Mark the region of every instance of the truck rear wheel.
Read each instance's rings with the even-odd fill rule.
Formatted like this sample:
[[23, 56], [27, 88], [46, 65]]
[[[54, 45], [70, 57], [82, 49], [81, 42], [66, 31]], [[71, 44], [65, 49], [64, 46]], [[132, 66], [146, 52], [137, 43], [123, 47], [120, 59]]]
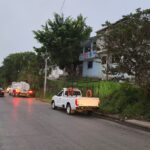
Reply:
[[69, 116], [71, 113], [71, 107], [69, 103], [66, 108], [66, 111]]

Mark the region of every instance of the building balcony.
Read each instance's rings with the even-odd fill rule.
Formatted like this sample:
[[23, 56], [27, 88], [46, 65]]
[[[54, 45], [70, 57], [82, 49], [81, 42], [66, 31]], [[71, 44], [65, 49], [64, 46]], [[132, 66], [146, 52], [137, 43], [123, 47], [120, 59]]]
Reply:
[[92, 50], [90, 51], [81, 53], [79, 57], [79, 61], [82, 61], [92, 59], [97, 57], [97, 51], [96, 50]]

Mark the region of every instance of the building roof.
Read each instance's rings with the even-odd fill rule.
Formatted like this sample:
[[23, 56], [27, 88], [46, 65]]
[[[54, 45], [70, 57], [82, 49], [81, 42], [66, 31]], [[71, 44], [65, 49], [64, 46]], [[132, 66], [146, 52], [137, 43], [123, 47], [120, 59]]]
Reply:
[[[123, 18], [119, 20], [114, 23], [111, 23], [112, 26], [113, 24], [113, 26], [121, 22], [123, 22], [127, 20], [126, 18]], [[105, 27], [95, 32], [98, 34], [98, 33], [106, 31], [108, 28], [109, 27]]]

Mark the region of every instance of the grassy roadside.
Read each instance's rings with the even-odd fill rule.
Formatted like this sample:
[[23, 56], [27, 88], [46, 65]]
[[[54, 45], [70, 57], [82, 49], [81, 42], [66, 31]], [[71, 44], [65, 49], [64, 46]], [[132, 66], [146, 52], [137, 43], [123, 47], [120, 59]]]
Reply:
[[51, 97], [54, 96], [49, 94], [51, 93], [47, 92], [46, 93], [45, 98], [43, 95], [43, 89], [40, 90], [39, 89], [36, 93], [36, 99], [44, 102], [50, 103], [51, 101]]
[[123, 117], [130, 118], [140, 119], [145, 120], [149, 120], [150, 122], [150, 108], [149, 93], [146, 89], [142, 89], [129, 84], [121, 84], [120, 89], [107, 96], [103, 99], [102, 104], [99, 110], [105, 113], [118, 114]]
[[[87, 89], [91, 89], [93, 93], [93, 96], [98, 97], [100, 98], [101, 102], [100, 108], [99, 111], [103, 113], [114, 114], [120, 115], [122, 117], [150, 120], [150, 100], [149, 102], [150, 93], [145, 89], [143, 89], [127, 83], [122, 83], [103, 81], [87, 81], [89, 82], [81, 81], [73, 82], [62, 80], [59, 80], [55, 81], [48, 81], [47, 89], [48, 89], [45, 97], [43, 98], [43, 93], [41, 92], [38, 93], [37, 97], [42, 98], [46, 102], [50, 103], [51, 99], [53, 95], [58, 93], [63, 87], [69, 87], [71, 86], [79, 88], [82, 92], [84, 97], [86, 94]], [[44, 90], [39, 90], [42, 91]]]

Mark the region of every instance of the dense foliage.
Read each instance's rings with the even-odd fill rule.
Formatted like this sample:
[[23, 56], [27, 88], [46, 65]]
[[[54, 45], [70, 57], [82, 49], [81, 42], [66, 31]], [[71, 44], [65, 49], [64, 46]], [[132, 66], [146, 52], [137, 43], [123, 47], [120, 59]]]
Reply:
[[3, 66], [0, 68], [1, 70], [0, 77], [1, 75], [2, 79], [6, 79], [4, 81], [5, 84], [11, 84], [11, 82], [20, 80], [29, 82], [30, 83], [36, 83], [38, 81], [39, 69], [39, 65], [38, 63], [36, 54], [33, 52], [24, 52], [20, 53], [17, 53], [11, 54], [5, 58], [3, 62]]
[[118, 66], [115, 70], [110, 67], [108, 67], [111, 72], [114, 73], [127, 73], [131, 75], [135, 76], [135, 81], [140, 85], [146, 85], [150, 83], [150, 9], [142, 11], [139, 9], [137, 9], [136, 13], [125, 16], [119, 21], [114, 24], [112, 24], [108, 22], [105, 24], [106, 30], [102, 35], [105, 42], [104, 43], [104, 49], [108, 49], [108, 54], [111, 54], [120, 59]]
[[129, 84], [121, 84], [120, 89], [113, 92], [103, 99], [101, 108], [99, 109], [102, 111], [108, 113], [119, 114], [125, 117], [133, 117], [139, 119], [145, 119], [150, 120], [150, 103], [149, 98], [150, 94], [147, 89], [143, 89]]
[[65, 18], [63, 15], [55, 14], [54, 16], [54, 20], [49, 19], [46, 23], [47, 24], [43, 25], [41, 30], [35, 31], [34, 32], [35, 37], [41, 45], [41, 47], [39, 48], [35, 48], [35, 50], [38, 54], [39, 55], [43, 56], [43, 54], [48, 55], [52, 63], [57, 65], [61, 68], [63, 69], [65, 68], [70, 74], [74, 70], [79, 62], [79, 55], [82, 51], [80, 45], [81, 47], [81, 42], [85, 41], [89, 36], [92, 30], [91, 27], [87, 26], [85, 22], [85, 18], [81, 15], [78, 16], [77, 19], [73, 19], [70, 17]]

